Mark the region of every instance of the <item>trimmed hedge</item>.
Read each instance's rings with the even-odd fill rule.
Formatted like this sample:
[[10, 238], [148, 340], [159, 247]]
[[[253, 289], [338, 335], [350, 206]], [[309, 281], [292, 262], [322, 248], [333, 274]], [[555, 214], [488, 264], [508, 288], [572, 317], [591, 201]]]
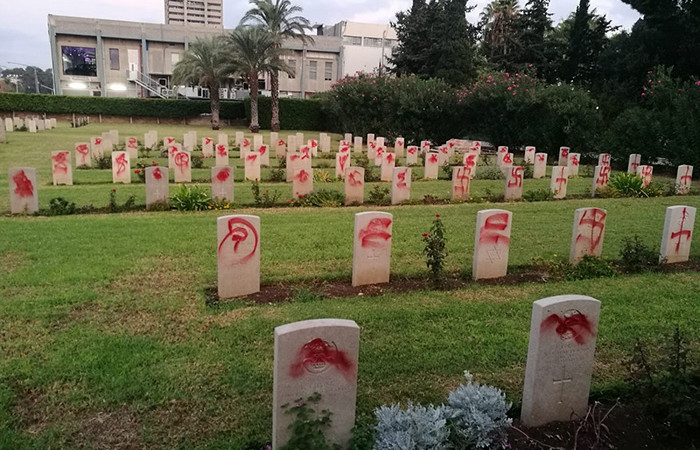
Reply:
[[[22, 111], [53, 114], [68, 114], [72, 113], [90, 115], [99, 114], [117, 116], [170, 118], [190, 118], [210, 113], [210, 101], [193, 100], [156, 99], [140, 98], [115, 98], [80, 96], [62, 96], [35, 94], [0, 93], [0, 111]], [[245, 118], [243, 102], [239, 101], [221, 101], [220, 114], [222, 119], [241, 119]]]
[[[326, 127], [326, 121], [321, 109], [321, 102], [317, 99], [308, 99], [280, 98], [280, 125], [281, 129], [294, 130], [303, 130], [324, 131]], [[259, 106], [259, 123], [261, 129], [270, 129], [271, 125], [271, 97], [260, 96], [258, 100]], [[245, 113], [248, 123], [250, 123], [250, 98], [245, 99]]]

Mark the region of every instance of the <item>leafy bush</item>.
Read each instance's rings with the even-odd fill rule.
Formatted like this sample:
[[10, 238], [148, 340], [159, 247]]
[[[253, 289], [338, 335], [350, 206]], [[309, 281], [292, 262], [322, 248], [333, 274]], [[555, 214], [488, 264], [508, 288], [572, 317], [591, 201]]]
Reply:
[[[282, 129], [295, 130], [309, 130], [322, 131], [326, 128], [326, 118], [321, 109], [321, 102], [317, 99], [309, 99], [279, 98], [279, 111], [280, 125]], [[258, 98], [258, 112], [261, 129], [269, 129], [271, 124], [271, 98], [262, 96]], [[250, 123], [250, 100], [249, 98], [244, 101], [245, 107], [245, 117]]]
[[102, 157], [94, 159], [94, 167], [98, 169], [111, 169], [112, 167], [112, 161], [111, 154], [107, 153], [102, 156]]
[[49, 203], [49, 210], [48, 215], [52, 216], [65, 215], [70, 215], [75, 214], [77, 210], [75, 202], [68, 202], [65, 198], [61, 197], [56, 198], [52, 198]]
[[582, 259], [576, 264], [572, 264], [568, 261], [558, 259], [556, 254], [553, 259], [548, 260], [541, 258], [534, 258], [532, 264], [533, 268], [542, 272], [546, 273], [549, 278], [556, 280], [581, 280], [593, 278], [612, 277], [617, 275], [617, 270], [614, 264], [608, 261], [588, 255], [584, 255]]
[[622, 172], [611, 175], [608, 186], [613, 195], [625, 197], [640, 197], [645, 196], [643, 188], [643, 182], [642, 178], [634, 174]]
[[450, 433], [445, 416], [444, 408], [440, 406], [436, 408], [432, 406], [424, 407], [419, 405], [415, 406], [410, 401], [404, 411], [399, 405], [383, 406], [374, 411], [377, 420], [374, 450], [439, 450], [448, 448], [448, 442]]
[[389, 200], [388, 198], [389, 194], [389, 189], [385, 188], [380, 185], [375, 185], [370, 191], [368, 195], [368, 199], [370, 203], [373, 203], [379, 205], [383, 205], [388, 204]]
[[335, 180], [335, 176], [331, 176], [330, 172], [326, 170], [322, 170], [316, 169], [313, 176], [315, 182], [325, 183], [329, 183]]
[[434, 285], [438, 287], [444, 285], [445, 280], [444, 267], [447, 254], [446, 246], [445, 229], [439, 214], [435, 216], [429, 233], [424, 233], [421, 238], [425, 244], [423, 252], [426, 256], [426, 265], [430, 270], [431, 279]]
[[115, 213], [134, 209], [135, 205], [135, 195], [130, 195], [124, 203], [123, 205], [119, 205], [117, 201], [117, 189], [113, 188], [109, 194], [109, 200], [107, 208], [106, 208], [109, 213]]
[[364, 153], [354, 155], [354, 166], [363, 168], [365, 172], [365, 182], [374, 182], [379, 181], [380, 177], [376, 172], [375, 168], [374, 163], [370, 163], [368, 156]]
[[532, 202], [544, 201], [548, 201], [553, 200], [554, 195], [550, 189], [535, 189], [537, 190], [527, 191], [523, 194], [523, 198], [527, 201]]
[[638, 234], [630, 238], [628, 237], [623, 238], [623, 247], [620, 252], [620, 256], [619, 265], [622, 271], [629, 273], [639, 273], [651, 270], [659, 265], [659, 252], [654, 250], [646, 245]]
[[286, 404], [281, 406], [285, 414], [294, 416], [294, 419], [289, 426], [290, 434], [290, 439], [285, 445], [280, 447], [281, 450], [334, 450], [338, 447], [330, 445], [327, 441], [324, 434], [324, 430], [328, 429], [332, 423], [330, 411], [324, 410], [319, 413], [315, 410], [315, 405], [319, 402], [321, 398], [320, 394], [316, 393], [306, 399], [299, 398], [292, 404]]
[[275, 182], [282, 182], [286, 181], [286, 171], [281, 168], [275, 168], [277, 169], [272, 169], [270, 172], [270, 181]]
[[268, 189], [261, 193], [260, 186], [258, 181], [252, 181], [251, 189], [256, 207], [269, 208], [275, 206], [281, 194], [278, 190], [274, 190], [271, 194]]
[[201, 156], [197, 155], [191, 155], [191, 167], [195, 169], [199, 169], [203, 167], [203, 159]]
[[303, 200], [305, 204], [304, 206], [327, 207], [338, 207], [343, 205], [345, 201], [345, 195], [339, 191], [324, 189], [316, 190], [305, 196]]
[[481, 170], [476, 173], [478, 179], [487, 180], [505, 179], [504, 175], [500, 168], [496, 167], [485, 167]]
[[198, 211], [208, 209], [211, 200], [207, 191], [200, 187], [195, 185], [191, 186], [189, 185], [181, 184], [176, 192], [172, 197], [171, 204], [174, 208], [180, 211]]

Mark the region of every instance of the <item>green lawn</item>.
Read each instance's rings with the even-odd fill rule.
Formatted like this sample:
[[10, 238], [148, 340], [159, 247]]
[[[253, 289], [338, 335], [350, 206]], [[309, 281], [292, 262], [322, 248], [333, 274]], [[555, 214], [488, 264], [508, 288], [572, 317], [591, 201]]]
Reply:
[[[462, 372], [469, 369], [479, 380], [501, 386], [516, 403], [520, 402], [532, 301], [548, 296], [570, 293], [590, 295], [603, 301], [592, 390], [598, 391], [618, 385], [625, 379], [624, 359], [629, 356], [636, 340], [656, 341], [678, 324], [697, 345], [700, 334], [700, 277], [697, 272], [627, 276], [595, 280], [502, 286], [473, 283], [452, 292], [425, 291], [269, 304], [228, 301], [213, 309], [205, 305], [207, 291], [216, 286], [216, 219], [223, 211], [194, 213], [162, 212], [50, 217], [0, 217], [0, 448], [240, 448], [269, 441], [271, 422], [273, 327], [293, 321], [327, 317], [353, 319], [361, 326], [358, 403], [360, 413], [369, 413], [379, 404], [401, 401], [440, 402], [462, 379]], [[594, 205], [609, 210], [603, 256], [616, 259], [624, 238], [638, 233], [648, 245], [659, 246], [666, 207], [682, 203], [700, 208], [700, 196], [641, 199], [584, 199], [534, 203], [423, 205], [380, 208], [395, 214], [391, 275], [395, 278], [425, 274], [421, 234], [429, 229], [434, 214], [440, 213], [447, 227], [449, 271], [470, 273], [476, 211], [494, 206], [514, 212], [510, 265], [526, 265], [535, 257], [568, 256], [574, 209]], [[263, 210], [237, 207], [236, 212], [261, 215], [262, 283], [287, 282], [293, 292], [297, 283], [313, 280], [349, 281], [352, 255], [352, 218], [354, 213], [378, 207], [317, 209], [283, 208]], [[105, 205], [111, 187], [109, 172], [76, 171], [76, 181], [85, 176], [85, 185], [50, 188], [48, 153], [113, 127], [93, 125], [75, 130], [63, 128], [37, 135], [11, 133], [9, 145], [0, 145], [0, 182], [7, 187], [7, 167], [20, 164], [39, 168], [41, 205], [59, 195], [83, 204]], [[117, 125], [123, 136], [157, 127], [160, 137], [191, 128]], [[414, 183], [416, 196], [449, 187], [447, 181]], [[502, 188], [503, 181], [476, 180], [474, 189]], [[143, 184], [117, 188], [120, 196], [132, 192], [143, 197]], [[574, 179], [571, 186], [583, 194], [591, 179]], [[240, 184], [235, 194], [245, 203], [251, 192]], [[0, 189], [0, 202], [7, 209], [7, 190]], [[691, 257], [700, 259], [700, 243], [696, 242]], [[526, 180], [526, 189], [536, 182], [548, 187], [548, 181]]]

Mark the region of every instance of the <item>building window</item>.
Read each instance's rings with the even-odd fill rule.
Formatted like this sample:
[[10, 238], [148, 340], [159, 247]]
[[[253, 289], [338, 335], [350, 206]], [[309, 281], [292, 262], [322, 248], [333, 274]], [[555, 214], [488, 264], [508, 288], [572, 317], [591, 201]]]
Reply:
[[373, 38], [365, 37], [364, 40], [364, 46], [369, 47], [382, 47], [382, 39], [380, 38]]
[[292, 73], [290, 74], [288, 74], [289, 79], [295, 79], [296, 69], [296, 61], [295, 59], [291, 59], [288, 61], [288, 65], [292, 68]]
[[333, 63], [331, 62], [325, 62], [324, 80], [327, 81], [331, 81], [332, 79], [332, 71]]
[[352, 45], [361, 46], [362, 44], [362, 39], [361, 37], [351, 36], [344, 36], [343, 39], [343, 43], [347, 45]]
[[317, 61], [310, 61], [309, 64], [309, 79], [312, 80], [316, 80], [317, 78]]
[[109, 49], [110, 69], [111, 70], [116, 70], [116, 71], [120, 70], [119, 55], [119, 49], [111, 48]]
[[63, 73], [67, 75], [97, 76], [95, 52], [95, 48], [63, 46], [61, 48], [62, 53]]

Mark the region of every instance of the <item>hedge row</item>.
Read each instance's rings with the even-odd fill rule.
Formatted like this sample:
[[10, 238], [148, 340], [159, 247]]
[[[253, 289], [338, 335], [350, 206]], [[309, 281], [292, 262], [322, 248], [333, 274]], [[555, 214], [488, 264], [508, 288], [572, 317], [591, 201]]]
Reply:
[[[34, 94], [0, 93], [0, 112], [23, 111], [52, 114], [68, 114], [72, 113], [88, 115], [101, 114], [105, 115], [135, 117], [184, 118], [191, 118], [210, 113], [210, 101], [133, 98], [116, 98], [77, 96], [61, 96]], [[234, 120], [246, 118], [242, 101], [221, 101], [221, 118]]]
[[[280, 115], [281, 129], [292, 130], [306, 130], [323, 131], [327, 128], [327, 123], [321, 109], [320, 101], [316, 99], [308, 99], [280, 98]], [[259, 122], [261, 129], [270, 129], [271, 123], [271, 98], [262, 96], [258, 98], [259, 108]], [[248, 123], [250, 123], [250, 99], [245, 99], [245, 112]]]

